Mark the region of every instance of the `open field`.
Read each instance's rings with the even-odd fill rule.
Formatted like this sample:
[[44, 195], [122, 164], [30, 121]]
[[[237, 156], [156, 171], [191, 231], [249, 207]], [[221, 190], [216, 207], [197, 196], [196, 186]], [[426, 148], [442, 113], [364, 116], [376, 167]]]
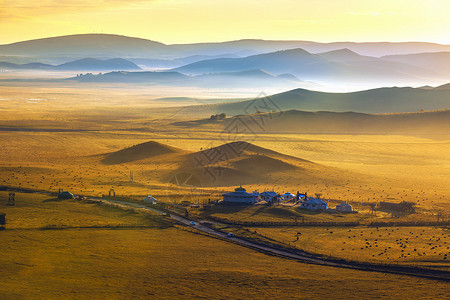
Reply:
[[306, 251], [332, 257], [341, 258], [348, 260], [382, 263], [396, 263], [441, 268], [450, 268], [448, 255], [450, 251], [449, 229], [436, 227], [384, 227], [376, 228], [364, 227], [302, 228], [284, 227], [286, 228], [249, 228], [249, 230], [270, 238], [284, 242]]
[[[208, 213], [213, 216], [239, 221], [294, 221], [297, 217], [308, 221], [357, 221], [363, 223], [375, 221], [436, 221], [440, 212], [447, 219], [450, 208], [450, 139], [449, 135], [431, 136], [320, 134], [295, 134], [266, 132], [233, 134], [225, 129], [212, 126], [193, 129], [172, 126], [172, 122], [196, 119], [168, 106], [168, 101], [156, 98], [175, 96], [168, 90], [149, 95], [144, 90], [96, 89], [77, 90], [70, 87], [0, 87], [0, 185], [57, 192], [60, 187], [75, 194], [100, 196], [114, 189], [116, 195], [139, 199], [148, 193], [167, 203], [185, 201], [201, 203], [222, 198], [221, 194], [243, 184], [247, 191], [306, 192], [311, 196], [320, 192], [331, 208], [347, 200], [361, 213], [348, 215], [313, 213], [287, 206], [213, 209]], [[381, 297], [390, 298], [447, 298], [448, 284], [406, 277], [306, 265], [268, 256], [214, 239], [185, 232], [144, 215], [73, 201], [60, 201], [38, 194], [17, 194], [17, 207], [5, 207], [7, 192], [0, 192], [0, 212], [7, 213], [7, 230], [0, 232], [2, 242], [7, 245], [0, 259], [8, 273], [0, 284], [0, 297], [34, 297], [38, 286], [43, 298], [53, 298], [62, 295], [111, 297], [206, 298], [213, 294], [231, 298], [253, 297], [262, 298], [331, 298], [336, 299]], [[395, 262], [447, 268], [448, 231], [441, 228], [357, 228], [302, 228], [297, 247], [328, 256], [374, 262]], [[194, 158], [205, 151], [238, 140], [251, 142], [242, 154], [218, 164], [227, 170], [206, 180], [206, 165], [191, 165]], [[399, 202], [403, 200], [417, 202], [417, 212], [394, 220], [387, 211], [369, 215], [367, 203], [383, 201]], [[259, 233], [284, 242], [294, 242], [297, 228], [251, 228]], [[175, 184], [181, 174], [194, 174], [198, 181]], [[191, 92], [190, 96], [205, 99], [212, 96]], [[192, 215], [202, 217], [202, 212], [192, 210]]]
[[[435, 298], [446, 298], [448, 284], [429, 280], [393, 275], [333, 268], [302, 264], [266, 255], [225, 242], [194, 234], [161, 224], [157, 220], [143, 215], [90, 204], [83, 204], [76, 201], [56, 201], [44, 195], [17, 193], [18, 203], [16, 207], [2, 207], [8, 217], [8, 229], [0, 232], [2, 244], [7, 245], [2, 251], [1, 261], [3, 278], [0, 284], [0, 294], [2, 298], [38, 297], [43, 298], [67, 297], [84, 298], [90, 297], [113, 298], [145, 297], [160, 298], [209, 298], [218, 294], [231, 299], [246, 297], [268, 299], [276, 296], [286, 299], [317, 299], [327, 297], [335, 299], [362, 298], [369, 297], [401, 298], [405, 293], [416, 299]], [[66, 227], [75, 227], [81, 224], [94, 227], [86, 228], [60, 229]], [[22, 216], [21, 222], [12, 221], [17, 214]], [[43, 230], [49, 225], [58, 225], [58, 228]], [[1, 200], [5, 201], [5, 193], [0, 193]], [[132, 228], [143, 225], [147, 228]], [[123, 225], [128, 227], [107, 227]], [[374, 289], [374, 285], [384, 288]], [[101, 229], [94, 226], [106, 226]], [[29, 220], [29, 225], [23, 226]]]
[[[301, 173], [292, 174], [287, 171], [272, 175], [270, 181], [258, 184], [250, 183], [245, 186], [248, 190], [274, 190], [281, 193], [288, 191], [295, 192], [322, 193], [322, 198], [340, 201], [349, 201], [355, 204], [369, 202], [407, 200], [417, 202], [420, 208], [445, 210], [449, 208], [450, 165], [448, 156], [450, 146], [449, 142], [398, 136], [392, 137], [370, 136], [275, 136], [263, 135], [253, 144], [321, 164], [321, 168], [316, 171], [316, 176], [300, 177]], [[192, 193], [191, 189], [176, 188], [168, 184], [167, 176], [179, 170], [180, 158], [174, 155], [120, 164], [108, 165], [101, 163], [102, 155], [144, 142], [153, 141], [191, 151], [198, 151], [203, 147], [222, 145], [223, 141], [214, 138], [214, 133], [176, 132], [67, 132], [20, 132], [0, 131], [2, 146], [0, 150], [2, 158], [0, 169], [0, 185], [19, 186], [55, 191], [59, 188], [69, 189], [75, 193], [98, 195], [106, 193], [113, 187], [119, 195], [142, 194]], [[222, 192], [233, 188], [222, 185], [218, 176], [216, 192], [210, 198], [218, 198]], [[133, 171], [133, 182], [130, 182], [130, 171]]]

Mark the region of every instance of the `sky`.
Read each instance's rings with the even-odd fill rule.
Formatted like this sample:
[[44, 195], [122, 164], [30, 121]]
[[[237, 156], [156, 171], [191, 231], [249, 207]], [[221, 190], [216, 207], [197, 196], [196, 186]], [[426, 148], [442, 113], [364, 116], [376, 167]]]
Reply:
[[0, 0], [0, 44], [4, 44], [32, 39], [72, 34], [95, 33], [105, 33], [139, 37], [162, 42], [167, 44], [222, 41], [242, 39], [307, 40], [322, 42], [345, 41], [363, 42], [368, 41], [420, 41], [450, 44], [450, 0], [278, 0], [274, 1], [264, 0], [55, 0]]

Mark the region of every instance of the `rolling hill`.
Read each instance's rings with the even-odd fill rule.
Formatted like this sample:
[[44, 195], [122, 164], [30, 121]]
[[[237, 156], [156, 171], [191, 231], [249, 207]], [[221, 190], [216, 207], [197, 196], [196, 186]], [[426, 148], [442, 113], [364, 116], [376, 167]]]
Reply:
[[210, 148], [194, 153], [186, 155], [178, 168], [169, 174], [168, 179], [179, 174], [189, 174], [204, 186], [224, 186], [270, 182], [275, 177], [279, 179], [287, 176], [291, 177], [295, 177], [299, 180], [306, 177], [315, 178], [317, 170], [326, 168], [309, 161], [286, 155], [242, 141], [237, 141]]
[[102, 163], [111, 165], [114, 164], [119, 164], [128, 163], [141, 160], [153, 158], [165, 154], [177, 153], [181, 151], [175, 148], [152, 141], [136, 145], [114, 152], [107, 154], [103, 156]]
[[102, 71], [121, 70], [119, 71], [126, 70], [138, 70], [142, 69], [132, 62], [124, 59], [119, 58], [103, 60], [91, 58], [82, 59], [66, 63], [56, 66], [56, 69], [61, 70], [83, 70]]
[[[309, 112], [294, 110], [273, 114], [242, 115], [222, 120], [214, 120], [208, 119], [193, 121], [173, 123], [175, 125], [193, 128], [201, 126], [205, 127], [218, 126], [218, 128], [228, 128], [238, 119], [240, 123], [245, 124], [253, 128], [255, 132], [270, 132], [274, 133], [285, 132], [293, 133], [346, 134], [406, 134], [410, 135], [429, 134], [446, 134], [450, 133], [450, 110], [409, 113], [383, 114], [369, 114], [350, 112], [329, 112], [325, 111], [313, 112]], [[264, 120], [263, 127], [258, 127], [254, 126], [254, 121]]]
[[300, 80], [291, 74], [284, 74], [281, 76], [276, 76], [262, 70], [250, 70], [239, 72], [227, 72], [206, 74], [195, 76], [188, 76], [175, 71], [151, 72], [146, 71], [138, 72], [112, 72], [101, 74], [85, 74], [66, 79], [81, 82], [94, 82], [113, 83], [117, 82], [126, 83], [139, 83], [184, 86], [190, 86], [210, 88], [237, 87], [246, 87], [277, 86], [285, 88], [292, 88], [296, 87]]
[[68, 78], [66, 80], [73, 80], [86, 83], [91, 82], [114, 83], [136, 83], [159, 84], [184, 84], [185, 80], [189, 80], [189, 77], [180, 73], [176, 72], [153, 72], [147, 71], [137, 72], [115, 71], [107, 73], [94, 75], [95, 74], [87, 74], [77, 75], [76, 77]]
[[182, 49], [186, 52], [190, 53], [214, 55], [224, 53], [235, 53], [244, 56], [297, 48], [301, 48], [312, 53], [318, 53], [347, 48], [361, 55], [378, 57], [395, 54], [408, 54], [424, 52], [439, 52], [446, 51], [450, 52], [450, 45], [445, 45], [433, 43], [419, 42], [363, 42], [359, 43], [355, 42], [338, 42], [324, 43], [309, 41], [284, 41], [253, 39], [245, 39], [241, 40], [213, 43], [179, 44], [171, 45]]
[[72, 58], [72, 59], [89, 57], [102, 58], [111, 58], [120, 57], [124, 58], [131, 57], [147, 57], [164, 56], [164, 52], [170, 51], [170, 47], [162, 43], [148, 40], [117, 35], [105, 34], [81, 34], [77, 35], [71, 35], [39, 39], [20, 42], [4, 45], [0, 45], [0, 55], [40, 57], [47, 58]]
[[326, 167], [316, 163], [291, 156], [286, 155], [242, 141], [233, 142], [210, 148], [197, 152], [189, 152], [152, 141], [144, 143], [100, 156], [100, 162], [107, 165], [116, 165], [120, 164], [135, 165], [149, 164], [155, 166], [154, 170], [146, 171], [138, 176], [147, 176], [153, 180], [159, 180], [163, 183], [169, 183], [182, 186], [189, 182], [199, 187], [218, 186], [230, 186], [243, 184], [268, 183], [287, 178], [305, 182], [322, 179], [331, 180], [341, 171], [337, 169]]
[[420, 53], [404, 55], [395, 55], [385, 56], [381, 58], [386, 61], [397, 62], [414, 66], [420, 67], [424, 69], [432, 69], [435, 73], [445, 75], [450, 75], [450, 52], [431, 52], [427, 53]]
[[0, 68], [5, 69], [37, 70], [76, 71], [102, 71], [125, 70], [138, 70], [142, 69], [132, 62], [124, 59], [119, 58], [103, 60], [99, 59], [91, 58], [86, 58], [78, 60], [72, 61], [58, 65], [54, 65], [39, 63], [17, 64], [5, 62], [0, 62]]
[[74, 59], [87, 57], [104, 58], [111, 58], [120, 57], [125, 58], [176, 59], [199, 55], [204, 56], [231, 55], [244, 56], [297, 48], [301, 48], [312, 53], [318, 53], [347, 48], [361, 55], [380, 57], [388, 55], [421, 53], [426, 52], [450, 52], [450, 45], [420, 42], [400, 42], [396, 43], [388, 42], [363, 43], [345, 42], [322, 43], [309, 41], [280, 41], [248, 39], [233, 41], [210, 43], [178, 44], [168, 45], [158, 42], [145, 39], [109, 34], [78, 34], [23, 41], [0, 46], [0, 56], [31, 57], [42, 57], [55, 60], [59, 58], [70, 58]]
[[230, 116], [245, 114], [253, 114], [259, 112], [265, 113], [270, 112], [276, 113], [282, 111], [292, 110], [315, 111], [353, 112], [372, 113], [415, 112], [421, 110], [427, 110], [425, 111], [447, 109], [450, 107], [450, 90], [446, 89], [426, 89], [406, 87], [393, 87], [389, 88], [380, 88], [348, 93], [332, 93], [320, 92], [303, 89], [296, 89], [273, 95], [248, 100], [203, 106], [184, 107], [182, 111], [196, 116], [208, 117], [212, 114], [225, 113]]
[[441, 90], [446, 90], [450, 89], [450, 83], [449, 83], [442, 85], [434, 88], [434, 89]]
[[366, 82], [375, 80], [386, 82], [409, 82], [428, 77], [437, 79], [439, 75], [433, 71], [422, 67], [409, 65], [399, 62], [385, 61], [381, 59], [368, 57], [359, 55], [347, 49], [343, 49], [319, 54], [312, 54], [300, 48], [255, 55], [241, 58], [224, 58], [208, 60], [197, 62], [173, 69], [173, 71], [194, 75], [217, 72], [230, 72], [243, 71], [251, 69], [262, 69], [274, 74], [281, 74], [288, 73], [298, 76], [304, 80], [320, 81], [347, 82], [351, 80], [354, 82]]

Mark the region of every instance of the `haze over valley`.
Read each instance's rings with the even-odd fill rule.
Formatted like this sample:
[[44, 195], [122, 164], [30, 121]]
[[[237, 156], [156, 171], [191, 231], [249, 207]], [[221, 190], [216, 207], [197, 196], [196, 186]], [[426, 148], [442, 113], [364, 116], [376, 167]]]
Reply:
[[108, 1], [20, 1], [2, 2], [0, 24], [7, 29], [0, 37], [0, 238], [2, 242], [0, 298], [197, 299], [450, 299], [450, 53], [448, 1], [271, 1]]

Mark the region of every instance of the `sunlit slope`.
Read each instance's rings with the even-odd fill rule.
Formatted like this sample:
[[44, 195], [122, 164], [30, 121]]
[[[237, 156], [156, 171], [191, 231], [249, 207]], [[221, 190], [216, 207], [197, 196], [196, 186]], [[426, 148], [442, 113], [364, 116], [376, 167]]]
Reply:
[[[410, 113], [376, 114], [370, 114], [350, 112], [328, 112], [324, 111], [314, 112], [310, 112], [294, 110], [274, 113], [264, 113], [249, 115], [239, 115], [235, 117], [222, 120], [217, 120], [205, 119], [194, 121], [178, 122], [174, 125], [194, 128], [200, 126], [207, 128], [230, 128], [236, 123], [244, 124], [254, 129], [254, 131], [301, 133], [363, 133], [416, 134], [448, 134], [450, 131], [450, 110]], [[265, 121], [259, 126], [254, 125], [259, 121]]]
[[118, 164], [130, 162], [156, 157], [165, 154], [181, 152], [181, 150], [165, 145], [159, 143], [157, 142], [151, 141], [148, 142], [129, 147], [106, 155], [102, 160], [103, 163], [108, 164]]
[[245, 184], [251, 184], [270, 183], [275, 181], [284, 180], [303, 182], [313, 182], [313, 180], [338, 178], [337, 174], [345, 172], [334, 168], [327, 168], [319, 164], [284, 154], [246, 142], [235, 142], [223, 144], [216, 147], [212, 147], [196, 152], [189, 152], [156, 142], [151, 141], [100, 156], [100, 163], [107, 165], [112, 165], [135, 168], [131, 166], [140, 166], [143, 176], [152, 179], [157, 180], [162, 184], [184, 185], [182, 178], [191, 178], [190, 180], [195, 181], [195, 186], [203, 187], [214, 186], [230, 186]]
[[[344, 112], [349, 111], [367, 113], [413, 112], [421, 110], [433, 110], [446, 109], [450, 107], [450, 90], [444, 89], [425, 89], [406, 87], [401, 88], [397, 87], [390, 88], [380, 88], [349, 93], [330, 93], [320, 92], [302, 89], [297, 89], [282, 93], [250, 100], [231, 103], [216, 104], [205, 107], [205, 113], [225, 113], [229, 115], [275, 112], [290, 110], [319, 111], [327, 111]], [[197, 114], [200, 108], [198, 107], [187, 107], [182, 110], [186, 113]]]

